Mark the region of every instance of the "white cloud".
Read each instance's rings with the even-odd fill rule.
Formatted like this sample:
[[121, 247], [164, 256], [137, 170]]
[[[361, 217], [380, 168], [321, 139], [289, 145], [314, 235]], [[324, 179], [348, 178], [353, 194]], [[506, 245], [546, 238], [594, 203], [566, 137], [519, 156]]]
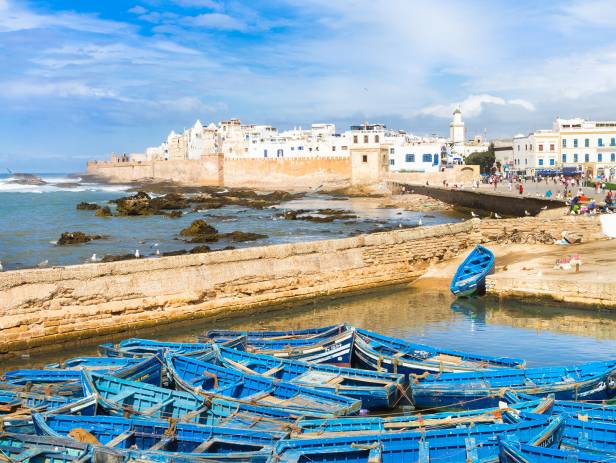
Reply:
[[209, 9], [218, 10], [222, 8], [219, 2], [212, 0], [171, 0], [176, 4], [183, 7], [192, 8], [205, 8]]
[[567, 25], [580, 27], [582, 24], [606, 27], [616, 27], [616, 3], [612, 0], [575, 0], [563, 6], [561, 12], [561, 18]]
[[50, 82], [14, 81], [12, 82], [5, 82], [0, 85], [0, 94], [10, 99], [14, 98], [33, 97], [58, 97], [62, 98], [75, 97], [112, 98], [116, 96], [114, 92], [109, 90], [98, 88], [94, 88], [83, 82], [78, 81]]
[[135, 5], [135, 6], [129, 9], [128, 12], [131, 13], [138, 15], [142, 15], [146, 13], [147, 13], [148, 10], [142, 6], [138, 5]]
[[528, 101], [521, 99], [515, 99], [507, 100], [503, 98], [487, 94], [480, 94], [478, 95], [471, 95], [464, 100], [459, 102], [448, 104], [442, 104], [429, 106], [420, 110], [420, 114], [436, 116], [442, 118], [450, 118], [455, 108], [460, 107], [465, 117], [471, 118], [479, 116], [486, 105], [493, 105], [504, 106], [506, 105], [519, 106], [529, 111], [535, 111], [534, 105]]
[[207, 14], [202, 14], [192, 17], [183, 17], [183, 23], [198, 27], [202, 27], [220, 30], [233, 31], [231, 30], [241, 31], [246, 29], [246, 25], [238, 19], [222, 13], [205, 13]]

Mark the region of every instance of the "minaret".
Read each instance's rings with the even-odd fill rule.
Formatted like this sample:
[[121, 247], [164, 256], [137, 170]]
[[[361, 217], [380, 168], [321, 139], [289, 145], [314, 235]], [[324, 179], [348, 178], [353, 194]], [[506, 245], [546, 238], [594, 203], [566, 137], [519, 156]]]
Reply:
[[453, 113], [453, 120], [450, 124], [450, 140], [453, 144], [464, 142], [466, 137], [465, 126], [462, 117], [461, 109], [458, 106]]

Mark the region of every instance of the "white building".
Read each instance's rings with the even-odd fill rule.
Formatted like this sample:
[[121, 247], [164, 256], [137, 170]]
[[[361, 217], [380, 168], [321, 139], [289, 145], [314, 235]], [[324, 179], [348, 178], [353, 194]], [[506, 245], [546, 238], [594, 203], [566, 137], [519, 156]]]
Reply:
[[451, 143], [455, 144], [462, 143], [466, 141], [466, 130], [465, 125], [462, 119], [462, 114], [460, 108], [456, 108], [453, 114], [453, 119], [450, 125], [450, 139]]

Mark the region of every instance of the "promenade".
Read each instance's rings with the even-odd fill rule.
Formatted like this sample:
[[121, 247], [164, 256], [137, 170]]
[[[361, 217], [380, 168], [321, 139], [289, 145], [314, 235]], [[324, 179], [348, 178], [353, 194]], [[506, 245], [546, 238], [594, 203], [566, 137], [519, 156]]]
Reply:
[[[463, 185], [463, 189], [470, 189], [487, 193], [497, 193], [516, 197], [545, 198], [548, 190], [552, 192], [552, 199], [562, 199], [564, 192], [564, 185], [560, 182], [554, 183], [551, 179], [547, 181], [535, 182], [528, 180], [523, 182], [524, 192], [521, 196], [516, 188], [518, 183], [513, 183], [511, 189], [509, 189], [509, 182], [505, 181], [497, 184], [496, 190], [492, 184], [485, 184], [481, 183], [478, 188], [473, 188], [472, 184], [467, 183]], [[607, 191], [596, 193], [594, 187], [584, 187], [570, 186], [569, 190], [576, 194], [581, 188], [585, 196], [595, 199], [599, 203], [603, 202]], [[450, 183], [449, 188], [454, 188]]]

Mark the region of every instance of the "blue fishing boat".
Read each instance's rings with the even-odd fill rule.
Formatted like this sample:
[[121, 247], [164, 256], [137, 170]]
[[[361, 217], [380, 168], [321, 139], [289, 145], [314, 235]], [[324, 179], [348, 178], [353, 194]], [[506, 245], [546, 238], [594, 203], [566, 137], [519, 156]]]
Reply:
[[97, 397], [99, 406], [109, 415], [118, 416], [148, 417], [158, 419], [175, 419], [183, 421], [215, 425], [227, 425], [233, 427], [249, 427], [253, 429], [288, 429], [301, 414], [293, 415], [285, 410], [279, 410], [272, 407], [263, 407], [253, 404], [217, 398], [209, 400], [204, 397], [182, 391], [177, 391], [132, 381], [116, 378], [112, 376], [86, 372], [84, 376], [84, 382], [89, 392]]
[[0, 433], [0, 461], [12, 462], [35, 463], [67, 463], [71, 462], [80, 463], [88, 463], [93, 455], [92, 446], [69, 439], [42, 437], [24, 434]]
[[341, 366], [350, 366], [352, 350], [353, 348], [355, 331], [352, 327], [345, 325], [343, 330], [336, 334], [326, 337], [288, 339], [275, 340], [240, 337], [233, 340], [225, 341], [229, 347], [255, 353], [263, 354], [279, 358], [299, 360], [317, 364], [331, 364]]
[[130, 364], [136, 364], [141, 360], [130, 358], [125, 358], [102, 356], [93, 356], [89, 357], [85, 357], [78, 357], [70, 358], [60, 362], [48, 364], [44, 367], [47, 369], [85, 369], [102, 372], [118, 369]]
[[37, 435], [63, 438], [70, 437], [75, 439], [94, 438], [98, 444], [119, 449], [130, 449], [186, 453], [197, 454], [223, 454], [233, 452], [255, 452], [274, 445], [280, 440], [286, 437], [288, 433], [283, 431], [267, 431], [217, 426], [149, 419], [135, 419], [111, 416], [94, 416], [88, 417], [69, 415], [45, 414], [33, 414], [33, 421]]
[[476, 294], [481, 294], [485, 292], [485, 277], [494, 270], [494, 254], [488, 249], [481, 245], [478, 245], [466, 258], [458, 268], [454, 276], [450, 286], [451, 292], [457, 296], [470, 296]]
[[522, 359], [499, 357], [463, 352], [414, 343], [383, 335], [363, 329], [355, 328], [356, 333], [353, 354], [353, 364], [357, 367], [379, 371], [387, 371], [402, 374], [419, 374], [449, 372], [464, 372], [503, 368], [522, 368], [525, 363]]
[[[533, 415], [533, 419], [525, 419], [512, 423], [486, 424], [420, 431], [378, 432], [300, 439], [296, 438], [280, 441], [277, 445], [271, 462], [295, 463], [316, 461], [323, 462], [367, 463], [373, 461], [384, 463], [442, 461], [454, 462], [471, 462], [498, 461], [499, 448], [498, 437], [504, 434], [514, 435], [521, 441], [527, 441], [551, 425], [550, 418], [539, 415]], [[378, 456], [381, 460], [368, 460]]]
[[372, 410], [379, 409], [388, 409], [409, 401], [412, 394], [409, 388], [408, 380], [404, 375], [327, 365], [313, 364], [297, 360], [283, 359], [261, 354], [256, 354], [216, 345], [214, 351], [217, 361], [223, 365], [253, 375], [260, 375], [265, 377], [292, 383], [331, 393], [344, 395], [361, 401], [364, 409]]
[[591, 421], [584, 421], [568, 416], [566, 416], [559, 448], [564, 449], [568, 449], [576, 451], [593, 452], [611, 452], [616, 458], [616, 424]]
[[580, 452], [575, 452], [553, 448], [549, 448], [522, 443], [512, 440], [501, 440], [499, 458], [500, 463], [596, 463], [608, 461], [612, 461], [614, 457], [606, 456], [602, 457], [592, 453]]
[[310, 416], [321, 417], [356, 414], [362, 406], [360, 401], [344, 396], [324, 392], [310, 388], [261, 376], [249, 374], [189, 357], [172, 354], [166, 354], [165, 359], [168, 371], [176, 386], [185, 391], [203, 395], [209, 398], [214, 397], [220, 397], [254, 404], [267, 407], [274, 407], [280, 410], [289, 410], [293, 413], [299, 413]]
[[606, 362], [595, 362], [573, 367], [554, 367], [519, 369], [508, 369], [463, 373], [445, 373], [438, 375], [429, 375], [413, 386], [413, 396], [417, 407], [438, 407], [483, 408], [497, 405], [499, 400], [509, 391], [543, 397], [552, 394], [559, 400], [594, 401], [606, 400], [616, 395], [616, 360]]
[[516, 421], [512, 418], [520, 412], [524, 412], [536, 414], [550, 414], [554, 400], [551, 397], [520, 402], [507, 406], [459, 412], [445, 412], [425, 414], [417, 413], [399, 416], [338, 417], [330, 419], [303, 419], [298, 421], [294, 436], [303, 438], [320, 436], [324, 437], [341, 433], [348, 435], [353, 433], [380, 432], [392, 432], [448, 428], [452, 427], [502, 423], [504, 414], [509, 412], [510, 422]]
[[207, 340], [234, 339], [240, 337], [244, 337], [250, 340], [267, 340], [276, 341], [292, 339], [311, 339], [329, 337], [334, 336], [343, 332], [348, 328], [343, 324], [335, 325], [321, 327], [315, 327], [297, 330], [277, 331], [251, 331], [229, 330], [210, 330], [200, 339]]

